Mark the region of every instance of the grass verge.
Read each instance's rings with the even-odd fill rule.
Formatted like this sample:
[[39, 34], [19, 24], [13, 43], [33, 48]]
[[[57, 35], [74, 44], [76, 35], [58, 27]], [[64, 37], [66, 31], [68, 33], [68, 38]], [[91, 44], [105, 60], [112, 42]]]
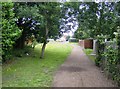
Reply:
[[[3, 65], [2, 74], [3, 75], [2, 82], [3, 82], [2, 85], [4, 87], [50, 87], [53, 79], [53, 76], [55, 72], [58, 68], [65, 60], [70, 53], [72, 48], [71, 47], [70, 45], [66, 43], [67, 44], [57, 43], [48, 43], [46, 49], [45, 54], [45, 58], [43, 59], [38, 58], [40, 57], [41, 44], [36, 45], [35, 49], [29, 49], [29, 51], [27, 50], [29, 54], [27, 56], [25, 50], [23, 54], [21, 52], [20, 57], [14, 57], [15, 59], [12, 63], [6, 64]], [[17, 53], [19, 53], [19, 49], [18, 51], [14, 51]]]
[[83, 50], [90, 59], [95, 62], [95, 55], [91, 55], [91, 53], [94, 51], [91, 49], [85, 49]]

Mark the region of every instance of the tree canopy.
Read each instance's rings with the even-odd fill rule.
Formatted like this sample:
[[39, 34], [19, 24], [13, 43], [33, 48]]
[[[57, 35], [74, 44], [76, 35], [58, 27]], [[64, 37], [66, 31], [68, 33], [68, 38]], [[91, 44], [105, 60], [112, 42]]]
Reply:
[[[2, 11], [3, 15], [5, 13], [6, 15], [2, 17], [4, 18], [5, 16], [5, 20], [9, 19], [10, 20], [14, 16], [15, 21], [12, 21], [12, 23], [14, 23], [13, 28], [10, 30], [8, 29], [3, 30], [3, 34], [5, 30], [8, 31], [12, 32], [11, 34], [14, 34], [18, 36], [18, 34], [15, 34], [14, 30], [16, 29], [14, 28], [20, 28], [15, 30], [18, 32], [16, 33], [21, 32], [21, 36], [20, 36], [16, 39], [15, 39], [13, 43], [15, 43], [15, 48], [23, 48], [25, 43], [26, 39], [34, 35], [38, 42], [44, 43], [43, 44], [41, 56], [42, 59], [44, 55], [44, 53], [45, 47], [47, 43], [47, 39], [50, 38], [55, 38], [55, 36], [57, 36], [59, 32], [59, 20], [61, 15], [60, 8], [60, 3], [56, 2], [52, 3], [53, 2], [41, 2], [37, 3], [29, 2], [17, 2], [13, 3], [11, 2], [9, 6], [8, 4], [10, 3], [2, 3], [3, 5]], [[3, 23], [3, 29], [4, 29], [4, 25], [7, 24], [8, 21], [5, 22], [7, 23]], [[7, 25], [5, 26], [7, 26], [6, 28], [9, 26]], [[16, 27], [14, 27], [15, 24]], [[4, 33], [7, 34], [7, 32]], [[8, 35], [7, 35], [8, 37], [10, 36]], [[6, 4], [6, 8], [5, 6]], [[13, 36], [15, 35], [11, 35]]]
[[44, 56], [44, 52], [46, 45], [48, 41], [46, 40], [49, 38], [54, 38], [62, 34], [67, 32], [68, 33], [71, 31], [73, 34], [75, 31], [75, 37], [80, 39], [91, 38], [92, 38], [96, 39], [98, 35], [103, 35], [110, 39], [115, 37], [114, 36], [113, 32], [115, 32], [120, 24], [120, 2], [98, 2], [100, 3], [92, 2], [62, 2], [64, 3], [56, 2], [13, 2], [15, 3], [9, 2], [4, 3], [0, 3], [2, 4], [2, 11], [0, 11], [0, 13], [2, 13], [2, 33], [3, 41], [2, 39], [3, 52], [3, 56], [4, 56], [11, 52], [7, 51], [13, 48], [13, 43], [15, 48], [23, 48], [25, 43], [26, 39], [31, 37], [33, 34], [35, 37], [35, 39], [39, 42], [43, 43], [41, 54], [41, 58], [45, 57]]
[[[89, 3], [89, 2], [84, 3], [86, 2], [82, 3], [79, 5], [79, 9], [78, 12], [79, 12], [78, 16], [79, 28], [76, 32], [75, 34], [80, 34], [79, 39], [80, 37], [83, 38], [94, 38], [98, 37], [96, 36], [102, 34], [105, 35], [106, 35], [110, 38], [113, 38], [114, 36], [113, 32], [117, 31], [116, 30], [116, 27], [120, 25], [116, 24], [120, 21], [118, 21], [119, 17], [119, 13], [118, 15], [119, 10], [115, 8], [119, 8], [118, 4], [120, 3], [116, 2], [103, 2], [97, 3], [93, 2]], [[85, 35], [82, 34], [86, 33], [85, 34]], [[82, 37], [83, 36], [85, 37]]]

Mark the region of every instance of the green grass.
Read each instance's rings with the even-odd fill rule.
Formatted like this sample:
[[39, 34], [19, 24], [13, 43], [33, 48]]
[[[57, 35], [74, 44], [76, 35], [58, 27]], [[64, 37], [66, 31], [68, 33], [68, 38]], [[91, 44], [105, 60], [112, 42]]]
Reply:
[[93, 61], [95, 61], [95, 56], [90, 54], [94, 51], [91, 49], [84, 49], [84, 51], [89, 58]]
[[88, 55], [89, 55], [94, 51], [91, 49], [84, 49], [84, 52]]
[[[22, 57], [15, 57], [14, 56], [15, 60], [8, 64], [4, 64], [3, 66], [2, 73], [3, 76], [2, 83], [3, 81], [2, 86], [5, 87], [50, 87], [53, 79], [53, 76], [55, 72], [58, 68], [65, 60], [70, 53], [72, 48], [71, 47], [70, 45], [66, 43], [67, 44], [57, 43], [48, 43], [46, 49], [45, 54], [45, 58], [43, 59], [38, 58], [40, 57], [41, 44], [36, 45], [35, 49], [29, 49], [29, 54], [31, 54], [27, 56], [27, 55], [21, 52], [24, 50], [20, 50], [20, 52], [15, 51], [16, 53], [14, 54], [21, 53], [22, 55]], [[26, 50], [28, 51], [27, 48]]]

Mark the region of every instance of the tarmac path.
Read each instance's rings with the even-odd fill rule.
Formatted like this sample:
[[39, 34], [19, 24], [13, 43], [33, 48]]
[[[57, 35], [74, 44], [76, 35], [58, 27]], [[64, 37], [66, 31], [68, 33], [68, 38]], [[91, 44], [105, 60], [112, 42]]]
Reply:
[[112, 87], [116, 86], [112, 83], [112, 81], [107, 79], [98, 67], [96, 67], [94, 63], [89, 59], [83, 51], [81, 47], [77, 45], [74, 45], [74, 47], [70, 55], [65, 62], [61, 66], [58, 70], [59, 71], [56, 71], [53, 82], [52, 87]]

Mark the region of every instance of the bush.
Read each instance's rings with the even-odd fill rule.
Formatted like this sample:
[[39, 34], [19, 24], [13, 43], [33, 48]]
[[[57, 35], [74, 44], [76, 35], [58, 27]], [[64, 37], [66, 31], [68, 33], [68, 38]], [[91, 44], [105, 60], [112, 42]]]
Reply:
[[2, 12], [1, 10], [2, 16], [2, 24], [1, 22], [2, 26], [2, 57], [3, 59], [2, 60], [3, 62], [7, 60], [11, 57], [11, 52], [13, 45], [15, 42], [15, 40], [19, 38], [21, 32], [20, 31], [16, 25], [15, 23], [15, 19], [13, 11], [13, 3], [9, 2], [5, 2], [1, 3], [2, 5]]
[[106, 59], [105, 60], [107, 61], [105, 65], [105, 71], [107, 71], [112, 78], [114, 80], [118, 82], [119, 85], [120, 77], [120, 68], [119, 67], [120, 63], [119, 65], [118, 54], [118, 49], [113, 49], [113, 47], [112, 46], [108, 46], [107, 49], [106, 53], [105, 51], [104, 54], [104, 55]]
[[[109, 46], [106, 45], [104, 41], [105, 37], [106, 36], [98, 36], [98, 40], [97, 42], [98, 46], [97, 55], [95, 62], [97, 66], [101, 67], [108, 75], [108, 77], [109, 77], [116, 81], [120, 87], [120, 55], [119, 57], [120, 53], [120, 47], [119, 49], [120, 41], [120, 32], [118, 31], [116, 35], [115, 41], [110, 42]], [[117, 46], [113, 47], [113, 43], [114, 44], [117, 43]]]
[[97, 37], [98, 41], [97, 39], [97, 55], [95, 61], [96, 66], [100, 66], [99, 67], [103, 64], [101, 64], [103, 59], [104, 48], [105, 44], [104, 46], [104, 41], [105, 37], [102, 35], [101, 35]]

